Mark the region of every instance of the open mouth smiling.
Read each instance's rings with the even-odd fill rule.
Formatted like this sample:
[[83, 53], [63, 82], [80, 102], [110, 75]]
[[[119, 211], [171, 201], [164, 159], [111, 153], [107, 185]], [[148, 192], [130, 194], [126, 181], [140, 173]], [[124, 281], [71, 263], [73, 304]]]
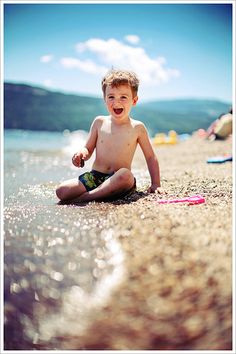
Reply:
[[122, 113], [123, 112], [123, 108], [114, 108], [113, 111], [114, 109], [114, 113], [118, 115]]

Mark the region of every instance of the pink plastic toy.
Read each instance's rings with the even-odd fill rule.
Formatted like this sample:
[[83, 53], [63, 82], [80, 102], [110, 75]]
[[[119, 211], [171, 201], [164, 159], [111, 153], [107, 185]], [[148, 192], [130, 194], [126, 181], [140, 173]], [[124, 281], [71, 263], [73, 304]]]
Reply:
[[156, 201], [160, 204], [178, 203], [183, 203], [196, 204], [200, 204], [205, 202], [205, 198], [203, 196], [199, 195], [196, 195], [192, 196], [183, 198], [175, 199], [171, 199], [165, 200], [167, 199], [160, 199]]

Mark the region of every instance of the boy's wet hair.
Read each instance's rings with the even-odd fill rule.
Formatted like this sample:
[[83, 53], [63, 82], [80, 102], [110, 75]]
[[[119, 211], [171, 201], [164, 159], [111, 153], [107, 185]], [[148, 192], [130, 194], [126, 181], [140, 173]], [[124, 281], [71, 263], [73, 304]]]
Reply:
[[102, 89], [104, 97], [105, 97], [106, 90], [107, 86], [115, 87], [119, 87], [121, 85], [129, 85], [131, 88], [133, 95], [133, 97], [137, 96], [138, 89], [139, 85], [139, 80], [137, 76], [134, 72], [130, 71], [122, 70], [115, 70], [113, 69], [107, 73], [102, 80]]

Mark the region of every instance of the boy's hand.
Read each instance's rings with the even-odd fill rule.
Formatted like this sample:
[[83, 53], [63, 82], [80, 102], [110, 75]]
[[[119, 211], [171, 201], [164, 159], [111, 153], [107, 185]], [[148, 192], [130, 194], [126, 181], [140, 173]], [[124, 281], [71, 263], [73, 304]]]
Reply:
[[83, 167], [84, 165], [84, 157], [83, 153], [79, 152], [77, 153], [75, 153], [72, 158], [72, 163], [75, 165], [73, 166], [79, 167]]
[[166, 193], [164, 189], [161, 187], [157, 185], [154, 184], [152, 185], [148, 188], [148, 192], [151, 193], [165, 194]]

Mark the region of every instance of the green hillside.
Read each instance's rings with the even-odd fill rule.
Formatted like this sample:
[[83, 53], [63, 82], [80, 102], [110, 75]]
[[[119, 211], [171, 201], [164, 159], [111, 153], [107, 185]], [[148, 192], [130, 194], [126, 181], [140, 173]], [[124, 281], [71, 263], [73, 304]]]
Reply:
[[[92, 121], [96, 115], [107, 114], [103, 100], [99, 98], [60, 93], [51, 91], [38, 87], [34, 87], [23, 84], [4, 83], [4, 129], [11, 129], [43, 130], [52, 131], [62, 131], [66, 129], [72, 131], [80, 129], [84, 130], [88, 130]], [[200, 128], [207, 128], [211, 122], [221, 114], [227, 112], [231, 104], [214, 100], [188, 100], [169, 100], [152, 102], [140, 104], [133, 108], [132, 115], [134, 118], [142, 120], [146, 125], [151, 135], [159, 131], [166, 132], [171, 129], [175, 130], [179, 133], [189, 133]]]

